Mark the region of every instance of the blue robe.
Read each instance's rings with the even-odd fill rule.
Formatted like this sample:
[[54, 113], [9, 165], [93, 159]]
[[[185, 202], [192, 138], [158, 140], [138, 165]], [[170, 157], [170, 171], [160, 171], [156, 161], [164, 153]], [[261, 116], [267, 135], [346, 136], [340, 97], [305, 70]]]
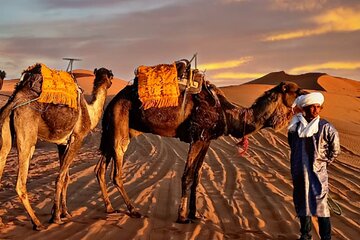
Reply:
[[293, 199], [297, 215], [298, 217], [307, 216], [330, 217], [330, 213], [327, 201], [329, 189], [328, 188], [328, 177], [327, 168], [328, 164], [336, 158], [340, 151], [340, 147], [338, 133], [334, 127], [324, 119], [320, 119], [319, 124], [319, 132], [310, 137], [304, 138], [300, 138], [297, 131], [288, 132], [288, 139], [291, 151], [290, 159], [291, 163], [291, 172], [294, 189], [293, 194]]

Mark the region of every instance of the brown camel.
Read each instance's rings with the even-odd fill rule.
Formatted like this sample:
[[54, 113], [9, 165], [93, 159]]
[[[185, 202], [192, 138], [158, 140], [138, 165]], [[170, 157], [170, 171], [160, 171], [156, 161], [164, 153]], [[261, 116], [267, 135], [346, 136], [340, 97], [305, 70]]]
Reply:
[[1, 70], [0, 71], [0, 91], [2, 89], [3, 83], [4, 80], [6, 76], [6, 72]]
[[[107, 213], [114, 211], [108, 196], [105, 180], [105, 173], [108, 165], [113, 159], [113, 169], [112, 176], [113, 182], [123, 198], [132, 217], [138, 217], [142, 215], [136, 211], [129, 198], [123, 186], [122, 173], [123, 158], [132, 137], [145, 133], [152, 133], [162, 136], [178, 138], [182, 141], [190, 143], [188, 155], [182, 179], [182, 193], [177, 222], [182, 223], [187, 223], [196, 218], [196, 189], [200, 179], [200, 170], [211, 140], [224, 136], [231, 135], [237, 138], [242, 138], [263, 128], [270, 127], [277, 130], [285, 126], [293, 114], [291, 106], [296, 97], [303, 93], [295, 83], [289, 82], [282, 83], [268, 91], [258, 98], [250, 108], [243, 108], [228, 101], [222, 91], [213, 85], [204, 82], [202, 91], [198, 94], [187, 96], [185, 108], [181, 112], [181, 106], [176, 107], [154, 108], [143, 110], [142, 105], [138, 97], [136, 84], [126, 87], [115, 96], [106, 108], [102, 122], [102, 135], [100, 149], [102, 155], [95, 169], [102, 193]], [[182, 94], [179, 99], [180, 104], [183, 99]], [[189, 201], [189, 214], [186, 216]]]
[[102, 115], [107, 93], [107, 89], [111, 86], [113, 75], [111, 71], [103, 68], [93, 70], [95, 75], [92, 100], [87, 104], [83, 93], [79, 94], [78, 109], [72, 108], [65, 105], [42, 103], [35, 101], [31, 101], [39, 96], [40, 88], [38, 82], [34, 81], [40, 74], [26, 73], [24, 80], [20, 81], [6, 104], [0, 111], [0, 122], [2, 137], [2, 141], [0, 153], [0, 180], [3, 171], [7, 156], [11, 148], [12, 142], [11, 133], [16, 134], [16, 144], [18, 152], [19, 166], [18, 178], [16, 185], [16, 191], [32, 221], [34, 230], [41, 230], [46, 228], [40, 222], [30, 204], [27, 193], [26, 184], [29, 166], [29, 162], [34, 152], [36, 143], [38, 138], [58, 145], [60, 164], [60, 170], [59, 175], [56, 180], [56, 186], [54, 202], [51, 221], [55, 223], [62, 223], [61, 217], [71, 217], [67, 210], [66, 201], [66, 192], [69, 181], [69, 176], [68, 169], [81, 145], [84, 138], [90, 131], [96, 127]]

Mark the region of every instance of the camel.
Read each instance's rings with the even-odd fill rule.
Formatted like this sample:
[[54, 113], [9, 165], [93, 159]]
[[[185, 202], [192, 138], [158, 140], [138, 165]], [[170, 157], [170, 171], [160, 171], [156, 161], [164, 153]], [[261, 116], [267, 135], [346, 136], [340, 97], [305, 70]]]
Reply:
[[[144, 110], [137, 94], [137, 84], [127, 86], [114, 97], [105, 110], [102, 122], [102, 134], [100, 148], [101, 156], [95, 169], [96, 174], [102, 193], [107, 214], [115, 211], [110, 201], [105, 180], [105, 175], [108, 165], [112, 162], [112, 181], [122, 196], [131, 217], [142, 217], [132, 204], [124, 188], [122, 177], [122, 167], [124, 155], [132, 137], [145, 133], [150, 133], [162, 136], [177, 138], [190, 144], [182, 180], [182, 192], [177, 221], [179, 223], [188, 223], [196, 219], [196, 190], [200, 180], [200, 170], [211, 141], [221, 136], [231, 135], [236, 138], [242, 139], [246, 136], [267, 127], [278, 130], [287, 125], [293, 114], [291, 106], [296, 97], [305, 93], [293, 82], [284, 82], [267, 91], [254, 102], [250, 108], [245, 108], [230, 102], [221, 90], [208, 82], [204, 82], [200, 94], [186, 96], [185, 106], [158, 108], [151, 108]], [[183, 95], [179, 95], [179, 103], [183, 102]], [[189, 204], [189, 214], [186, 213]]]
[[12, 132], [16, 137], [16, 145], [18, 153], [19, 167], [18, 176], [16, 186], [16, 191], [20, 199], [31, 219], [34, 230], [42, 230], [46, 227], [41, 224], [30, 204], [27, 193], [26, 184], [29, 166], [29, 162], [34, 152], [36, 143], [38, 138], [57, 145], [60, 162], [60, 171], [56, 181], [55, 198], [50, 221], [58, 224], [62, 223], [61, 217], [71, 217], [68, 211], [66, 203], [66, 192], [69, 181], [69, 167], [82, 143], [83, 140], [91, 130], [95, 128], [102, 116], [104, 106], [107, 94], [107, 89], [112, 85], [113, 73], [105, 68], [94, 69], [95, 76], [91, 102], [87, 103], [83, 93], [80, 93], [78, 99], [78, 109], [71, 108], [66, 105], [47, 103], [41, 103], [37, 101], [31, 101], [40, 95], [35, 91], [36, 87], [31, 79], [40, 75], [26, 72], [24, 80], [20, 81], [8, 101], [0, 111], [0, 125], [2, 140], [0, 154], [0, 180], [2, 175], [7, 156], [11, 148], [12, 142]]
[[0, 91], [2, 89], [3, 83], [4, 80], [6, 76], [6, 72], [1, 70], [0, 71]]

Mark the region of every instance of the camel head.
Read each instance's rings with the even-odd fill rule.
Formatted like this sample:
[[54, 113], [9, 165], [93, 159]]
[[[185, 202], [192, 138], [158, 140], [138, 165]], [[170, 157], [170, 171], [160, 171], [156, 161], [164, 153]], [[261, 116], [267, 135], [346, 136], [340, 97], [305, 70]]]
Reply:
[[307, 93], [301, 89], [296, 83], [284, 81], [278, 85], [271, 89], [267, 91], [260, 97], [259, 97], [251, 107], [254, 111], [255, 116], [254, 117], [264, 123], [261, 128], [270, 127], [276, 130], [279, 130], [286, 126], [292, 117], [293, 116], [292, 105], [297, 96]]
[[107, 84], [105, 85], [107, 89], [111, 87], [112, 83], [113, 75], [112, 71], [105, 68], [101, 68], [99, 69], [95, 68], [94, 71], [95, 78], [94, 83], [94, 88], [97, 88], [103, 85], [103, 84]]

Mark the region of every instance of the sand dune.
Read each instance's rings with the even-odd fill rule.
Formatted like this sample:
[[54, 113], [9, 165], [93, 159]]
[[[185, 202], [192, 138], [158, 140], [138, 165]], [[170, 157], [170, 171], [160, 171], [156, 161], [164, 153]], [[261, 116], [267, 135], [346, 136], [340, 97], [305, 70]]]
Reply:
[[[181, 192], [180, 184], [189, 145], [172, 138], [163, 138], [150, 134], [141, 135], [132, 141], [125, 156], [124, 175], [125, 187], [131, 199], [145, 217], [140, 219], [130, 218], [126, 213], [126, 207], [116, 189], [109, 183], [109, 193], [113, 204], [121, 213], [105, 215], [105, 210], [93, 169], [99, 157], [97, 150], [101, 129], [96, 129], [86, 140], [78, 156], [71, 167], [71, 182], [68, 193], [68, 204], [73, 216], [72, 221], [62, 225], [48, 225], [48, 230], [41, 232], [31, 231], [32, 226], [15, 192], [17, 168], [16, 152], [14, 148], [9, 155], [0, 190], [0, 213], [6, 225], [0, 229], [0, 239], [171, 239], [296, 239], [299, 227], [292, 201], [292, 188], [289, 164], [289, 150], [285, 131], [275, 132], [271, 130], [263, 130], [249, 138], [250, 146], [246, 155], [242, 157], [238, 155], [235, 147], [236, 139], [229, 137], [222, 137], [212, 142], [204, 163], [197, 199], [198, 213], [201, 218], [198, 222], [186, 225], [175, 223]], [[337, 85], [321, 78], [315, 82], [325, 90], [326, 105], [322, 115], [331, 121], [340, 132], [342, 148], [342, 153], [337, 161], [329, 167], [331, 197], [341, 206], [343, 212], [342, 216], [332, 215], [333, 239], [357, 239], [360, 234], [360, 178], [359, 173], [360, 101], [357, 97], [358, 82], [349, 84], [343, 92], [332, 91]], [[55, 182], [59, 165], [55, 146], [47, 144], [40, 144], [31, 162], [28, 181], [28, 190], [31, 202], [41, 221], [45, 223], [50, 217]], [[250, 84], [228, 87], [223, 89], [229, 98], [244, 106], [248, 106], [262, 93], [275, 83], [269, 81], [261, 84]], [[314, 239], [320, 239], [316, 235], [317, 228], [314, 229]], [[353, 86], [355, 90], [345, 91]], [[82, 76], [84, 79], [91, 76]]]
[[[73, 69], [73, 74], [75, 77], [78, 83], [83, 90], [86, 95], [92, 94], [94, 76], [93, 71], [78, 69], [74, 70]], [[108, 95], [114, 95], [118, 92], [129, 83], [125, 81], [118, 78], [114, 77], [111, 88], [108, 91]], [[20, 79], [13, 79], [11, 80], [5, 80], [2, 88], [1, 91], [4, 94], [11, 94], [16, 84], [19, 80]]]
[[[84, 70], [79, 70], [81, 69], [77, 70], [74, 70], [73, 73], [76, 78], [78, 83], [82, 89], [83, 89], [85, 94], [91, 94], [92, 92], [93, 85], [94, 75], [92, 71]], [[128, 84], [129, 83], [125, 81], [118, 78], [114, 77], [111, 88], [109, 89], [108, 90], [108, 95], [115, 95], [117, 92]]]
[[278, 71], [280, 72], [273, 72], [255, 80], [249, 82], [248, 84], [269, 84], [276, 85], [283, 81], [291, 81], [296, 83], [303, 88], [307, 89], [320, 90], [320, 91], [325, 89], [319, 84], [318, 79], [322, 76], [327, 74], [323, 73], [307, 73], [298, 75], [294, 75], [288, 74], [283, 71]]

